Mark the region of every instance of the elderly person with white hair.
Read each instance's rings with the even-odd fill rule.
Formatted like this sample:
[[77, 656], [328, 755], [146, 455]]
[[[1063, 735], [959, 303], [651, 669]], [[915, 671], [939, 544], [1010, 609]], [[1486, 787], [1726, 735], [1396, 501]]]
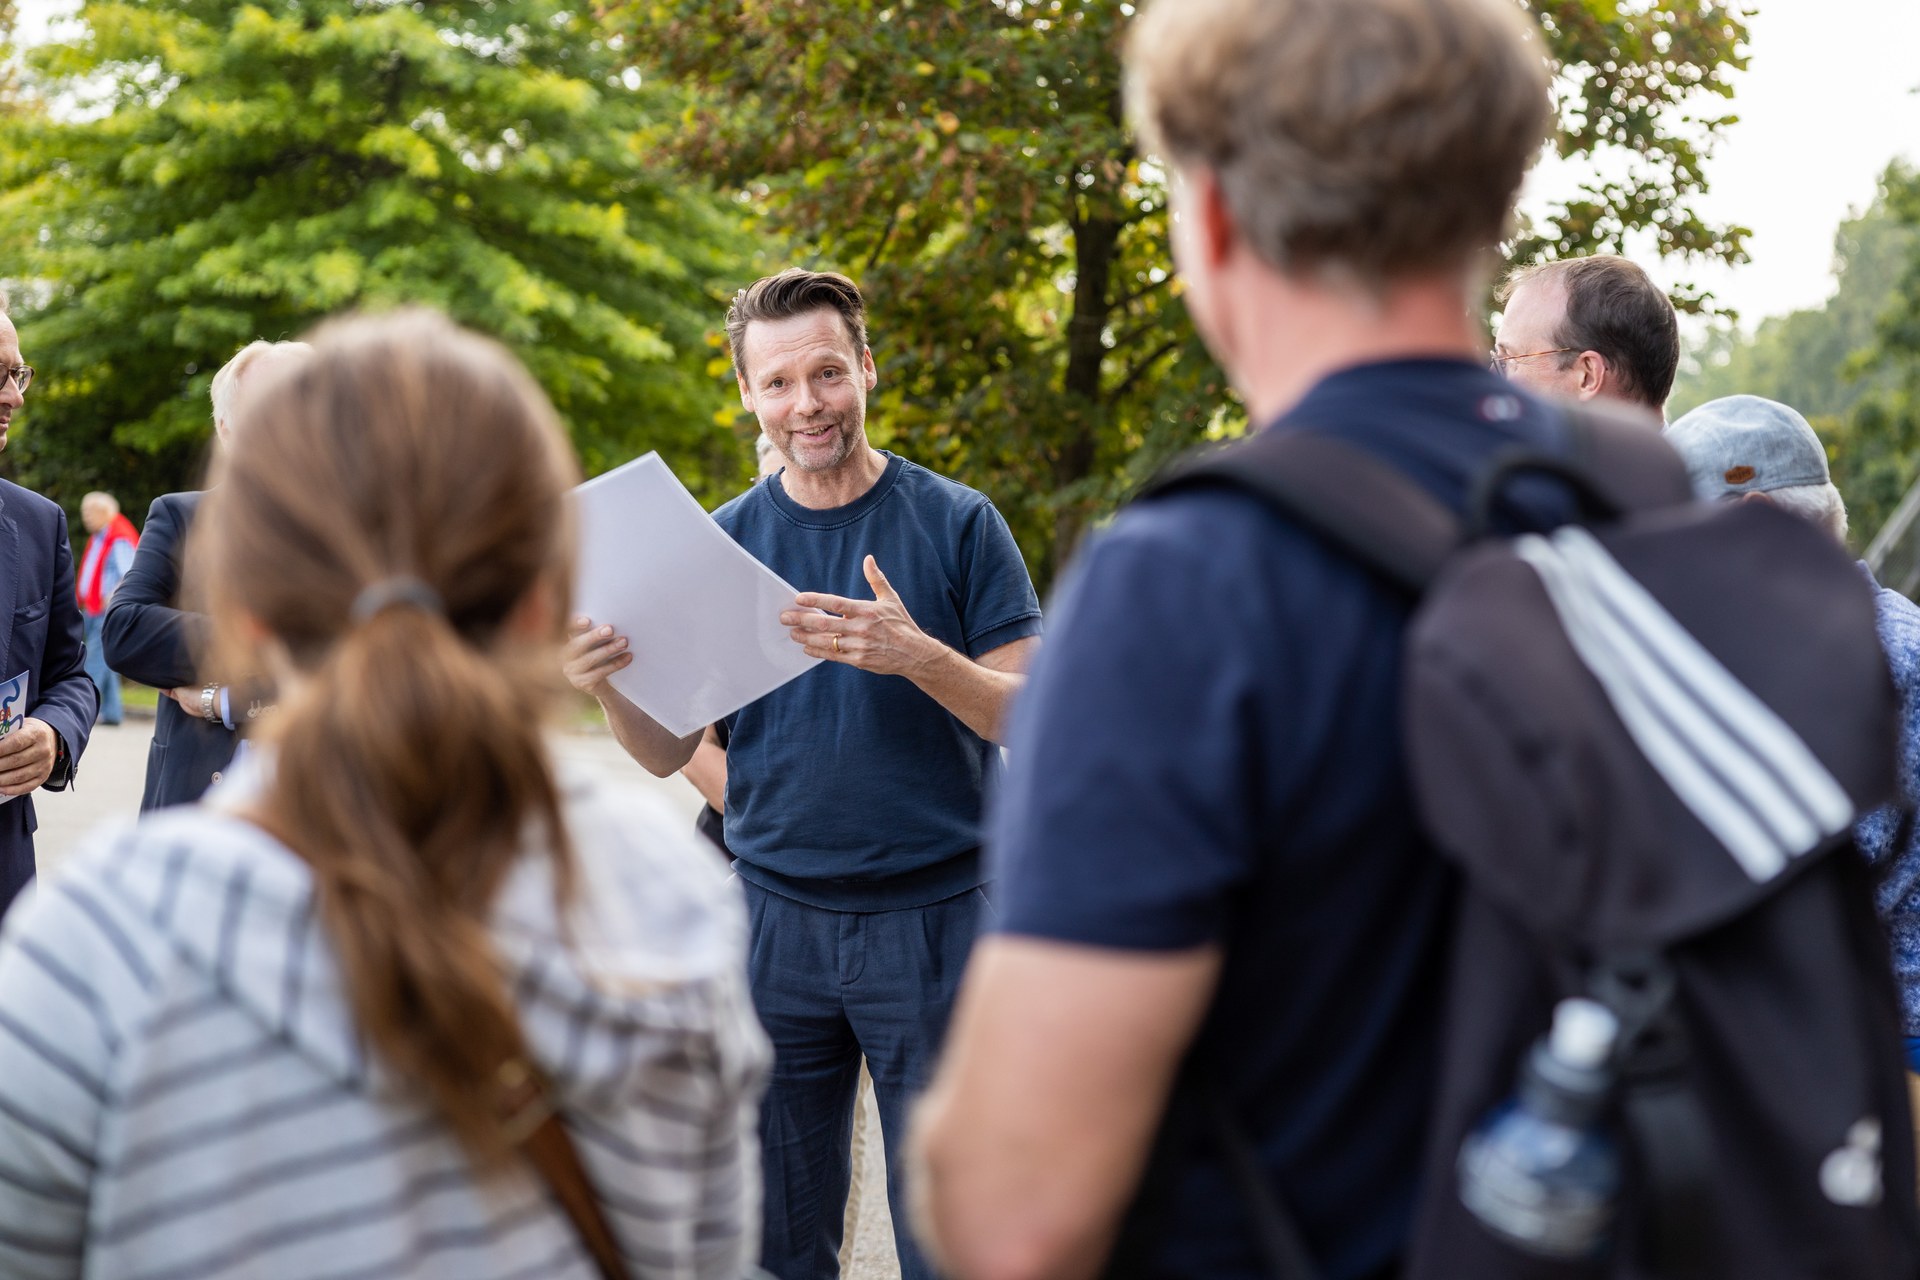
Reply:
[[[1697, 494], [1709, 500], [1768, 501], [1814, 522], [1844, 543], [1848, 528], [1847, 505], [1831, 479], [1825, 447], [1804, 417], [1789, 406], [1754, 395], [1735, 395], [1708, 402], [1674, 422], [1665, 435], [1685, 462]], [[1920, 802], [1920, 607], [1899, 593], [1878, 585], [1864, 562], [1859, 567], [1875, 588], [1878, 632], [1898, 693], [1902, 729], [1897, 772], [1901, 801], [1864, 817], [1854, 833], [1862, 852], [1882, 871], [1877, 905], [1890, 934], [1903, 1005], [1903, 1018], [1910, 1068], [1920, 1072], [1920, 849], [1910, 835], [1899, 849], [1902, 808]]]
[[80, 517], [90, 537], [76, 576], [75, 591], [85, 624], [86, 671], [100, 692], [99, 724], [118, 725], [124, 717], [119, 676], [107, 666], [101, 648], [101, 634], [107, 605], [130, 567], [138, 541], [138, 533], [122, 513], [118, 501], [109, 493], [95, 490], [82, 497]]
[[[188, 531], [202, 494], [189, 492], [161, 495], [152, 504], [132, 564], [107, 609], [102, 630], [106, 665], [125, 677], [161, 690], [141, 807], [143, 811], [195, 801], [222, 776], [239, 749], [241, 729], [265, 708], [256, 690], [237, 691], [232, 682], [208, 678], [204, 668], [210, 625], [205, 615], [182, 606], [181, 568]], [[228, 441], [230, 417], [242, 384], [274, 365], [308, 356], [312, 349], [307, 343], [260, 341], [243, 346], [213, 377], [210, 389], [214, 432], [222, 447]]]

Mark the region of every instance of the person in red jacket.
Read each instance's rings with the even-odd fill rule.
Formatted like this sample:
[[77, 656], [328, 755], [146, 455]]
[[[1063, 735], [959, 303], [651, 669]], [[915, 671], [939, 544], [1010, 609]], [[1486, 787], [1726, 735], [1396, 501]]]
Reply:
[[99, 722], [118, 725], [123, 717], [119, 675], [106, 666], [101, 636], [103, 622], [109, 599], [131, 565], [139, 534], [111, 494], [95, 491], [84, 496], [81, 506], [81, 519], [90, 536], [74, 586], [85, 624], [85, 663], [87, 673], [100, 692]]

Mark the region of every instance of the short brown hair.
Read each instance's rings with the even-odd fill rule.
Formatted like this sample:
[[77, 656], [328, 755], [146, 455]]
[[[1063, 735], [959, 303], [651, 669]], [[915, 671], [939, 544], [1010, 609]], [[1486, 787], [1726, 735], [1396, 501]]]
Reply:
[[1134, 117], [1148, 145], [1178, 164], [1203, 166], [1215, 174], [1247, 243], [1270, 265], [1291, 275], [1329, 272], [1375, 286], [1396, 278], [1469, 266], [1505, 234], [1523, 175], [1540, 152], [1552, 114], [1548, 72], [1537, 37], [1512, 0], [1160, 0], [1137, 23], [1128, 47], [1129, 85]]
[[1679, 337], [1676, 311], [1667, 295], [1632, 261], [1610, 254], [1542, 263], [1514, 271], [1502, 287], [1497, 298], [1504, 305], [1521, 285], [1562, 283], [1568, 302], [1551, 342], [1567, 349], [1561, 368], [1572, 362], [1579, 352], [1593, 351], [1604, 357], [1626, 393], [1655, 409], [1664, 406], [1675, 379], [1679, 357]]
[[735, 294], [727, 312], [726, 331], [736, 373], [744, 378], [743, 345], [745, 333], [750, 322], [780, 320], [828, 308], [839, 314], [858, 352], [867, 348], [866, 307], [859, 287], [847, 276], [833, 272], [816, 272], [798, 268], [790, 268], [758, 280]]

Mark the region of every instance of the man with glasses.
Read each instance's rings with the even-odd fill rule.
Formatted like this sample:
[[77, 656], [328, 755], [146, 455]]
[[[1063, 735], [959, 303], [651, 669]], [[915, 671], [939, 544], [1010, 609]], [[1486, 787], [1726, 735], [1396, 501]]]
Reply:
[[1604, 396], [1649, 409], [1663, 420], [1679, 357], [1677, 318], [1670, 300], [1635, 263], [1617, 256], [1602, 255], [1543, 264], [1514, 273], [1500, 293], [1502, 308], [1491, 364], [1495, 371], [1540, 394], [1582, 400]]
[[[30, 793], [38, 788], [64, 789], [71, 781], [98, 711], [99, 693], [85, 669], [84, 625], [76, 596], [70, 533], [65, 512], [49, 499], [0, 479], [0, 562], [9, 572], [0, 575], [0, 590], [12, 594], [0, 613], [0, 912], [35, 875], [33, 833], [37, 825]], [[14, 414], [21, 408], [34, 371], [22, 362], [19, 339], [0, 292], [0, 451], [5, 449]]]

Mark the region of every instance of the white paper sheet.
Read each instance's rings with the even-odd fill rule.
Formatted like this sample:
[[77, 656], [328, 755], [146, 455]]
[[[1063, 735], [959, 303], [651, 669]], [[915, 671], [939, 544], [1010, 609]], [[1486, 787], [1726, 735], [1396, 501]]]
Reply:
[[611, 678], [612, 685], [670, 732], [683, 736], [724, 717], [817, 665], [778, 622], [780, 612], [794, 607], [795, 589], [744, 551], [707, 514], [656, 453], [650, 454], [586, 482], [574, 492], [582, 542], [573, 609], [629, 638], [634, 661]]

